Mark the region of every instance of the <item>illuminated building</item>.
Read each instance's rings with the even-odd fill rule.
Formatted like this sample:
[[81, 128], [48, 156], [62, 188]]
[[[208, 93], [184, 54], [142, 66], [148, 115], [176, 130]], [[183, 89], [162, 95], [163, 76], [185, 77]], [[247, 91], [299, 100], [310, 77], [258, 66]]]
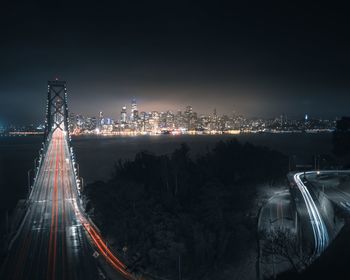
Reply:
[[131, 104], [131, 110], [130, 121], [133, 122], [137, 120], [138, 118], [138, 113], [136, 100], [137, 99], [133, 98]]
[[127, 113], [126, 106], [123, 106], [121, 112], [120, 120], [121, 124], [126, 124], [127, 122]]

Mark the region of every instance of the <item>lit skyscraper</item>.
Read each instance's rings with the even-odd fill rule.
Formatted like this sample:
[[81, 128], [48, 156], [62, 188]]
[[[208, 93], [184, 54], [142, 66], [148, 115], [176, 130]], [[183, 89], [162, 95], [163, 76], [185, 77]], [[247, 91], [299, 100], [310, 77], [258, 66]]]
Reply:
[[184, 111], [186, 126], [186, 128], [189, 129], [191, 128], [191, 121], [193, 114], [193, 110], [192, 106], [187, 106], [185, 112]]
[[136, 100], [137, 99], [133, 98], [131, 104], [131, 110], [130, 121], [132, 122], [136, 121], [138, 117], [138, 113]]
[[126, 124], [127, 120], [127, 113], [126, 106], [123, 106], [121, 111], [121, 115], [120, 120], [122, 124]]
[[99, 112], [98, 127], [100, 128], [104, 123], [104, 116], [102, 111]]

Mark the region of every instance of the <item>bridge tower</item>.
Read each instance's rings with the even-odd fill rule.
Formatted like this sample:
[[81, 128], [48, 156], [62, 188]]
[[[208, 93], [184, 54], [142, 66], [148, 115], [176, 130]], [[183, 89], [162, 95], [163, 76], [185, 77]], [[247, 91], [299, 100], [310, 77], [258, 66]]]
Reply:
[[66, 81], [53, 80], [55, 81], [48, 81], [48, 87], [47, 104], [46, 111], [45, 134], [45, 142], [47, 141], [49, 136], [57, 129], [65, 130], [69, 141], [68, 107], [67, 102], [67, 96]]

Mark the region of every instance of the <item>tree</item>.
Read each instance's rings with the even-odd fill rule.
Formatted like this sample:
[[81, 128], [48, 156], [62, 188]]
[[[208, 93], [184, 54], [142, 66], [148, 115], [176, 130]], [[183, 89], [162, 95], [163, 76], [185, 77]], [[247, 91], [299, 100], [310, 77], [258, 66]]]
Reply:
[[333, 134], [333, 140], [332, 138], [333, 146], [333, 151], [335, 155], [343, 157], [345, 156], [349, 156], [350, 154], [350, 117], [343, 117], [342, 119], [337, 121], [336, 128], [336, 129]]
[[[308, 250], [301, 250], [300, 242], [296, 234], [290, 230], [286, 228], [279, 228], [270, 231], [266, 231], [262, 233], [262, 254], [268, 257], [271, 256], [273, 257], [272, 263], [270, 260], [270, 263], [274, 265], [279, 263], [288, 262], [291, 266], [294, 271], [299, 272], [305, 269], [310, 263], [311, 257]], [[269, 258], [265, 258], [269, 263]]]
[[[105, 182], [96, 182], [87, 186], [84, 192], [87, 203], [87, 209], [101, 229], [113, 242], [112, 246], [120, 251], [127, 243], [128, 255], [131, 259], [133, 271], [140, 267], [150, 273], [174, 279], [180, 274], [187, 279], [204, 279], [205, 275], [213, 274], [210, 279], [217, 279], [217, 273], [226, 265], [238, 261], [247, 250], [254, 250], [254, 233], [252, 224], [255, 220], [249, 215], [255, 196], [256, 188], [255, 184], [284, 177], [287, 163], [283, 154], [249, 144], [241, 144], [236, 140], [218, 143], [214, 149], [194, 159], [190, 157], [188, 145], [183, 144], [171, 154], [157, 155], [144, 151], [137, 154], [134, 160], [118, 161], [115, 165], [114, 177]], [[137, 262], [132, 261], [136, 255]]]

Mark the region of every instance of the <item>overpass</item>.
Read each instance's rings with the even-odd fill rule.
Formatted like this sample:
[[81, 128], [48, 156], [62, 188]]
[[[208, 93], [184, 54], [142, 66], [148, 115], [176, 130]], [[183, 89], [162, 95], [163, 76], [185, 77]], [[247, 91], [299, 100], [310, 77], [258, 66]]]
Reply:
[[[314, 238], [314, 256], [316, 257], [320, 255], [325, 249], [329, 243], [329, 234], [327, 228], [320, 212], [309, 190], [304, 181], [306, 178], [306, 172], [301, 172], [294, 174], [293, 179], [299, 190], [302, 196], [308, 213], [313, 234]], [[316, 172], [307, 172], [307, 174], [312, 174]]]
[[[350, 170], [315, 170], [302, 172], [290, 172], [287, 176], [290, 183], [289, 187], [273, 189], [269, 190], [271, 195], [262, 206], [259, 211], [257, 228], [260, 235], [258, 241], [257, 274], [258, 279], [275, 278], [277, 274], [290, 269], [302, 270], [321, 255], [327, 248], [338, 234], [348, 220], [350, 213]], [[278, 245], [271, 247], [272, 242], [277, 242]], [[291, 237], [290, 241], [286, 239]]]
[[32, 188], [27, 203], [26, 212], [18, 229], [9, 244], [9, 251], [2, 270], [0, 279], [33, 279], [37, 280], [44, 279], [107, 279], [106, 275], [101, 267], [107, 264], [116, 272], [111, 279], [134, 279], [132, 275], [127, 271], [127, 267], [117, 258], [106, 244], [99, 231], [85, 214], [81, 206], [80, 193], [80, 181], [77, 175], [73, 150], [70, 144], [68, 112], [66, 83], [62, 81], [48, 81], [48, 88], [45, 137]]

